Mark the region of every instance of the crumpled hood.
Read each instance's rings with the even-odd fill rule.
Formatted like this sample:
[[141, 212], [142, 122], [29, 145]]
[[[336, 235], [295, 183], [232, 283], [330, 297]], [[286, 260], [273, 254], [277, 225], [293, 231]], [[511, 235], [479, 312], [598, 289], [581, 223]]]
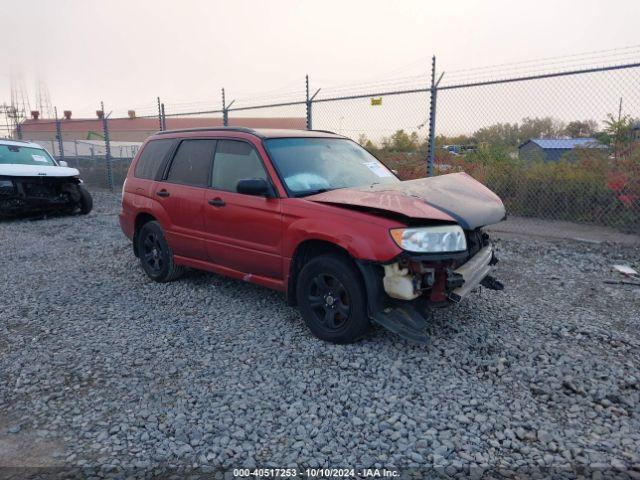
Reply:
[[0, 175], [10, 176], [31, 177], [73, 177], [79, 175], [79, 171], [74, 168], [57, 166], [43, 165], [4, 164], [0, 164]]
[[306, 200], [324, 203], [359, 206], [397, 213], [412, 218], [456, 222], [463, 228], [468, 230], [500, 222], [505, 218], [505, 207], [498, 196], [466, 173], [450, 174], [389, 184], [339, 189], [305, 197]]

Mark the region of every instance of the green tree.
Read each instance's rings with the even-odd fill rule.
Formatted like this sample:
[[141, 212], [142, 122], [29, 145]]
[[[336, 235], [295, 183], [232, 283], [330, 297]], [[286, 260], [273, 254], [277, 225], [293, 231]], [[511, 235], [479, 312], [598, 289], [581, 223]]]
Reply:
[[565, 127], [561, 122], [551, 117], [525, 117], [518, 123], [498, 123], [481, 128], [474, 132], [473, 137], [478, 145], [482, 144], [513, 149], [517, 148], [520, 144], [529, 139], [534, 138], [547, 138], [560, 136]]
[[519, 127], [518, 144], [519, 144], [533, 138], [551, 138], [560, 136], [565, 127], [561, 122], [551, 117], [544, 117], [540, 118], [536, 117], [526, 117], [522, 119]]
[[577, 138], [594, 137], [597, 133], [597, 122], [594, 120], [586, 120], [582, 121], [576, 120], [568, 123], [563, 130], [562, 134], [571, 138]]
[[414, 152], [418, 149], [419, 139], [417, 133], [415, 132], [408, 134], [403, 130], [397, 130], [391, 137], [383, 139], [383, 147], [386, 151], [393, 152], [401, 152], [405, 153], [410, 152]]
[[484, 144], [507, 147], [505, 146], [513, 147], [517, 146], [519, 139], [519, 127], [517, 123], [497, 123], [486, 127], [483, 127], [474, 132], [473, 136], [478, 144]]
[[615, 157], [618, 159], [632, 140], [632, 132], [634, 121], [630, 115], [619, 116], [617, 120], [612, 114], [608, 114], [607, 118], [604, 122], [605, 126], [604, 131], [606, 137], [602, 139], [609, 142], [608, 143], [613, 149]]
[[358, 138], [358, 142], [359, 144], [370, 152], [374, 154], [379, 151], [379, 149], [363, 132]]

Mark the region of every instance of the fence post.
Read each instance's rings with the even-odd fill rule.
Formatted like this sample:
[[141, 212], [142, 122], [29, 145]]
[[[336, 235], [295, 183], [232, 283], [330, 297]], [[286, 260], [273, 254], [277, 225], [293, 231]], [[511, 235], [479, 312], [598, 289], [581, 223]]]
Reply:
[[21, 140], [23, 139], [22, 127], [21, 123], [17, 123], [16, 126], [16, 131], [18, 139]]
[[107, 175], [107, 182], [109, 188], [112, 192], [114, 187], [112, 161], [111, 154], [109, 132], [108, 125], [108, 121], [106, 113], [104, 109], [104, 104], [105, 103], [101, 102], [101, 109], [103, 113], [102, 117], [103, 125], [103, 132], [105, 144], [105, 155]]
[[225, 90], [226, 89], [222, 88], [222, 101], [223, 121], [223, 126], [228, 126], [228, 113], [226, 105]]
[[164, 103], [161, 103], [161, 126], [162, 124], [161, 130], [166, 130], [166, 122], [165, 107]]
[[312, 96], [309, 96], [309, 78], [306, 74], [306, 110], [307, 130], [313, 130], [313, 117], [312, 113], [313, 101], [316, 96], [320, 91], [322, 89], [318, 88]]
[[435, 54], [432, 58], [431, 75], [430, 103], [429, 122], [428, 160], [427, 175], [429, 177], [433, 176], [433, 168], [435, 153], [435, 129], [437, 97], [437, 90], [435, 81], [436, 61]]
[[61, 130], [61, 124], [57, 114], [57, 107], [54, 107], [54, 111], [56, 130], [56, 138], [58, 143], [59, 155], [59, 160], [64, 161], [64, 149]]
[[436, 67], [436, 58], [434, 54], [432, 58], [431, 80], [430, 99], [429, 126], [428, 157], [427, 176], [431, 177], [433, 174], [434, 160], [436, 148], [435, 134], [436, 122], [436, 113], [438, 86], [444, 75], [444, 72], [441, 73], [437, 80], [435, 79]]
[[161, 106], [160, 98], [158, 95], [157, 99], [158, 115], [159, 126], [159, 130], [162, 131], [164, 130], [163, 125], [163, 116]]
[[312, 130], [312, 105], [310, 101], [309, 92], [309, 77], [307, 74], [305, 78], [306, 94], [306, 124], [307, 130]]

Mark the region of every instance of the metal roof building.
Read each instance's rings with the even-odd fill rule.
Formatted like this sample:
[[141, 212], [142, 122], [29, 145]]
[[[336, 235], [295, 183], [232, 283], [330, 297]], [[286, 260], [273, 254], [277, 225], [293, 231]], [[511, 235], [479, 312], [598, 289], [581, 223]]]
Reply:
[[558, 161], [566, 154], [577, 148], [582, 149], [591, 149], [606, 150], [608, 147], [602, 144], [595, 138], [550, 138], [548, 139], [531, 139], [521, 144], [518, 148], [518, 154], [519, 158], [527, 161], [540, 160], [545, 162], [552, 161]]

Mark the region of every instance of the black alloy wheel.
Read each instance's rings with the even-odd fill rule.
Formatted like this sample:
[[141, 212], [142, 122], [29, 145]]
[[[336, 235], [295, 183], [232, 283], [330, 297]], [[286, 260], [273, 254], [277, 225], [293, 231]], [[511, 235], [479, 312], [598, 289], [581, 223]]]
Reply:
[[296, 298], [304, 320], [313, 334], [319, 338], [334, 343], [351, 343], [363, 337], [369, 329], [370, 323], [367, 310], [366, 292], [361, 275], [353, 260], [345, 254], [329, 253], [312, 258], [302, 268], [296, 280]]
[[140, 260], [142, 268], [151, 279], [158, 282], [169, 282], [181, 276], [184, 271], [184, 267], [175, 263], [173, 252], [166, 239], [161, 226], [157, 221], [149, 221], [142, 226], [136, 234], [137, 248], [138, 256]]
[[141, 254], [141, 258], [148, 268], [153, 274], [158, 275], [161, 273], [164, 264], [162, 246], [159, 241], [157, 233], [153, 231], [146, 231], [142, 244], [143, 248]]
[[321, 273], [314, 277], [309, 284], [308, 293], [307, 297], [311, 308], [316, 316], [317, 321], [324, 325], [325, 328], [332, 331], [338, 331], [345, 325], [349, 318], [351, 312], [349, 296], [347, 291], [340, 281], [332, 275]]

